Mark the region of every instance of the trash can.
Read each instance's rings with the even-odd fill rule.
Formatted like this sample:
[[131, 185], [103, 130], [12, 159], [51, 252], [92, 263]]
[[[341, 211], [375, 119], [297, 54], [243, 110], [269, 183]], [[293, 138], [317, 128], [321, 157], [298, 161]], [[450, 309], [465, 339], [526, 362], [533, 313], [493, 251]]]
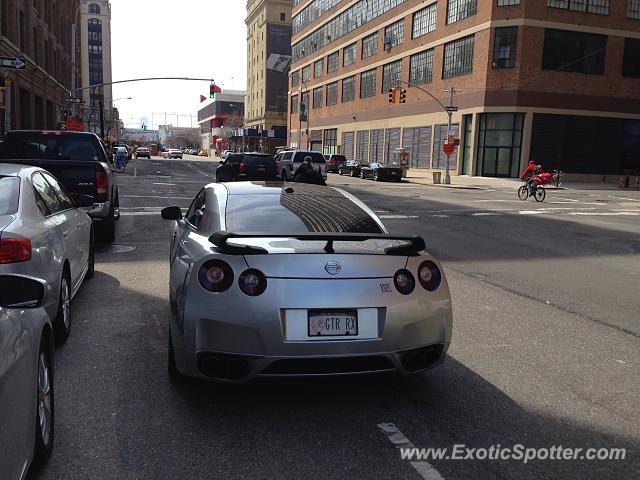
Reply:
[[433, 183], [436, 184], [441, 184], [441, 182], [442, 172], [433, 172]]

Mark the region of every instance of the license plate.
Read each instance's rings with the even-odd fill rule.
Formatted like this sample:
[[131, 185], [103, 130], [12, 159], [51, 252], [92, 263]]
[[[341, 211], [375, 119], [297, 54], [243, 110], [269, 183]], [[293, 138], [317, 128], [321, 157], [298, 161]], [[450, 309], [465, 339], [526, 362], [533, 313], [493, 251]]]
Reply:
[[338, 311], [310, 310], [308, 313], [308, 334], [310, 337], [331, 336], [358, 336], [358, 325], [357, 310], [342, 310]]
[[256, 171], [261, 172], [265, 172], [266, 168], [265, 170], [265, 167], [259, 167], [261, 166], [257, 167], [256, 166]]

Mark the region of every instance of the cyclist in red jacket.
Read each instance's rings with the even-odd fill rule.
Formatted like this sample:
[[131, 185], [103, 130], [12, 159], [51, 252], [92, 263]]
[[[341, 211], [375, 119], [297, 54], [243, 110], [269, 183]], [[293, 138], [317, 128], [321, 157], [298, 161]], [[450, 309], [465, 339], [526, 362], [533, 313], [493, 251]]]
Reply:
[[536, 170], [540, 167], [536, 165], [534, 160], [530, 160], [526, 168], [520, 177], [520, 181], [525, 181], [530, 195], [534, 194], [533, 184], [534, 184], [533, 180], [533, 176]]

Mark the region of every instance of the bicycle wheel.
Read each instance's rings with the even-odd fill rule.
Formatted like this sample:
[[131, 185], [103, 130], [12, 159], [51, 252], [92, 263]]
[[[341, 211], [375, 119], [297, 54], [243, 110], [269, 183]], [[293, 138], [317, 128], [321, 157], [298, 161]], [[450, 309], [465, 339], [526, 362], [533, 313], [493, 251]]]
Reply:
[[555, 186], [558, 187], [562, 184], [562, 177], [561, 172], [558, 171], [556, 174], [555, 179]]
[[540, 186], [539, 185], [535, 191], [534, 196], [534, 197], [537, 202], [542, 202], [545, 200], [546, 196], [546, 192], [544, 188]]
[[518, 191], [518, 195], [519, 199], [524, 201], [525, 200], [528, 198], [529, 194], [528, 189], [526, 185], [522, 185], [524, 186], [519, 187]]

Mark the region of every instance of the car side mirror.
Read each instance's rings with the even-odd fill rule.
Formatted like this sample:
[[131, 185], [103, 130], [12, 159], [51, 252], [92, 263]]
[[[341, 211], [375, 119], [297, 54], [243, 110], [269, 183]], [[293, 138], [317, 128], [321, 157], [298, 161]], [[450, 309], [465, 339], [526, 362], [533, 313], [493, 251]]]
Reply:
[[164, 220], [173, 220], [177, 221], [182, 219], [182, 215], [180, 207], [174, 206], [169, 206], [171, 207], [166, 207], [161, 210], [161, 215]]
[[7, 275], [5, 276], [0, 276], [0, 306], [6, 308], [36, 308], [40, 306], [44, 303], [45, 293], [45, 285], [41, 282], [34, 279], [18, 276]]
[[74, 196], [73, 199], [77, 207], [91, 207], [94, 205], [95, 201], [94, 197], [87, 195], [80, 194]]

